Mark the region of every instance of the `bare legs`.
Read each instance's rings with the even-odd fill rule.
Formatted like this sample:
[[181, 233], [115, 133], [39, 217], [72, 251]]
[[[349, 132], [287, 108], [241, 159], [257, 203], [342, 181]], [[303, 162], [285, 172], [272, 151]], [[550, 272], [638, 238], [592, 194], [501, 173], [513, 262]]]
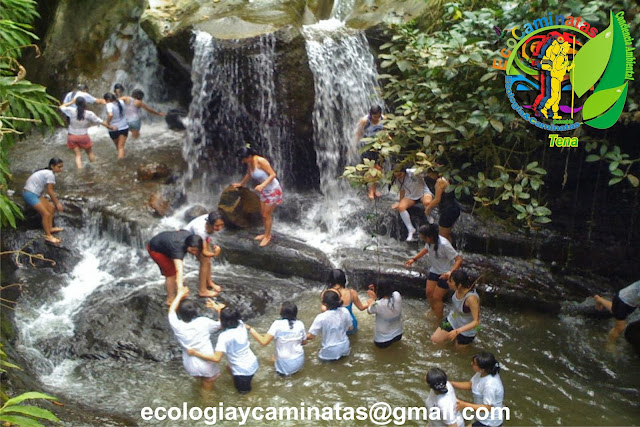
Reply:
[[426, 289], [426, 294], [428, 303], [431, 308], [433, 313], [436, 317], [439, 323], [443, 317], [443, 298], [448, 290], [444, 289], [437, 286], [437, 281], [427, 280]]
[[265, 229], [264, 234], [259, 235], [255, 237], [255, 240], [260, 240], [260, 246], [263, 247], [269, 244], [272, 238], [271, 232], [273, 220], [273, 212], [276, 206], [275, 204], [271, 205], [266, 204], [261, 202], [261, 213], [263, 218]]
[[34, 206], [34, 209], [41, 215], [42, 219], [42, 224], [45, 235], [45, 240], [57, 244], [62, 241], [58, 238], [54, 237], [51, 233], [59, 231], [63, 229], [53, 229], [53, 222], [54, 214], [56, 209], [45, 197], [41, 197], [40, 202]]
[[[609, 335], [609, 343], [612, 344], [617, 340], [619, 336], [624, 330], [626, 326], [626, 320], [621, 320], [615, 319], [614, 327], [610, 330]], [[596, 309], [601, 310], [606, 309], [612, 313], [612, 302], [598, 295], [595, 295], [594, 298]]]
[[[75, 163], [77, 167], [77, 169], [81, 169], [83, 168], [82, 161], [82, 155], [81, 148], [77, 147], [74, 147], [75, 161]], [[85, 151], [89, 157], [89, 161], [93, 163], [95, 160], [95, 156], [93, 152], [91, 147], [85, 149]]]
[[170, 277], [166, 277], [165, 284], [166, 289], [167, 293], [167, 305], [171, 305], [176, 296], [177, 286], [177, 276], [172, 276]]
[[113, 142], [117, 149], [118, 157], [118, 159], [123, 159], [125, 156], [125, 150], [124, 152], [125, 145], [127, 138], [127, 136], [123, 135], [119, 135], [116, 139], [112, 139]]
[[215, 284], [211, 278], [211, 259], [205, 256], [201, 253], [199, 256], [200, 269], [199, 272], [199, 297], [214, 297], [218, 296], [221, 289], [220, 285]]

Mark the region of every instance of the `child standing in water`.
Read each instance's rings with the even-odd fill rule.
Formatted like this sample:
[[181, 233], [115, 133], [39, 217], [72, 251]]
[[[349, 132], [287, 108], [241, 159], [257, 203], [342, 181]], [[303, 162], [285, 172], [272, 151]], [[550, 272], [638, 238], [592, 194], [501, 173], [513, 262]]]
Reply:
[[[45, 235], [44, 239], [50, 243], [59, 244], [62, 240], [51, 234], [63, 231], [63, 228], [53, 226], [54, 215], [56, 211], [62, 212], [64, 208], [53, 191], [53, 186], [56, 182], [55, 175], [61, 172], [63, 168], [63, 161], [58, 158], [51, 158], [46, 168], [38, 170], [31, 175], [27, 180], [23, 189], [22, 196], [26, 203], [37, 211], [42, 216], [42, 224]], [[49, 202], [44, 195], [45, 190], [53, 203]]]
[[346, 332], [353, 328], [351, 316], [345, 307], [341, 307], [342, 302], [336, 292], [326, 292], [323, 296], [323, 304], [327, 310], [316, 316], [307, 335], [307, 340], [313, 340], [317, 335], [322, 334], [322, 347], [318, 355], [321, 360], [328, 361], [334, 361], [350, 354], [350, 343]]
[[356, 333], [358, 328], [358, 323], [353, 313], [353, 304], [361, 311], [367, 310], [368, 304], [363, 304], [359, 298], [357, 292], [353, 289], [346, 289], [346, 276], [344, 271], [339, 269], [333, 269], [329, 275], [327, 288], [323, 292], [320, 299], [322, 300], [326, 292], [334, 292], [338, 294], [342, 302], [342, 306], [347, 309], [351, 316], [354, 328], [347, 332], [347, 335], [352, 335]]

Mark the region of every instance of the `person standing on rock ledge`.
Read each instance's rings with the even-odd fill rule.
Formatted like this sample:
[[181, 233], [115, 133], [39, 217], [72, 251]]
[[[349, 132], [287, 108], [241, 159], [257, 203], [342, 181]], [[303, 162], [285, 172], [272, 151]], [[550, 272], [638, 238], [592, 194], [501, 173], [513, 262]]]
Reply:
[[200, 267], [199, 274], [199, 297], [216, 297], [222, 290], [221, 286], [214, 283], [211, 277], [211, 258], [219, 256], [221, 249], [218, 245], [213, 244], [212, 240], [215, 233], [223, 229], [225, 225], [224, 220], [218, 211], [213, 211], [208, 214], [200, 216], [192, 220], [184, 229], [195, 235], [200, 236], [203, 240], [203, 246], [199, 258]]
[[260, 246], [263, 247], [269, 244], [272, 238], [271, 232], [273, 220], [273, 212], [277, 204], [282, 204], [283, 198], [282, 188], [268, 160], [263, 157], [259, 156], [255, 150], [249, 147], [243, 147], [237, 151], [236, 156], [239, 160], [247, 166], [247, 172], [240, 183], [234, 183], [233, 186], [237, 188], [242, 187], [252, 178], [259, 183], [254, 189], [260, 193], [261, 211], [265, 228], [265, 233], [257, 236], [254, 239], [260, 241]]
[[626, 319], [640, 304], [640, 280], [620, 290], [616, 296], [610, 301], [598, 295], [594, 296], [596, 309], [601, 310], [605, 308], [612, 313], [615, 319], [615, 324], [609, 333], [609, 343], [614, 343], [626, 327]]
[[183, 288], [184, 269], [184, 263], [183, 259], [187, 252], [198, 258], [203, 246], [203, 241], [201, 237], [193, 234], [189, 231], [183, 230], [178, 231], [168, 231], [162, 232], [153, 237], [147, 246], [147, 250], [160, 269], [162, 275], [165, 276], [165, 285], [167, 292], [167, 304], [171, 304], [176, 296], [176, 288], [179, 289]]

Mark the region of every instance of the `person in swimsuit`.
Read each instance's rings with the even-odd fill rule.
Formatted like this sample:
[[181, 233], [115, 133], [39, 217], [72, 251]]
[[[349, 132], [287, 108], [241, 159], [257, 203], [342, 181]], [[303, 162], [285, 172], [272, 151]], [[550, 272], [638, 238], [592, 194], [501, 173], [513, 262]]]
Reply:
[[626, 319], [640, 304], [640, 281], [638, 281], [620, 290], [616, 296], [610, 301], [598, 295], [594, 295], [595, 305], [598, 310], [606, 309], [612, 313], [615, 319], [615, 324], [609, 333], [609, 342], [614, 343], [626, 327]]
[[[56, 210], [62, 212], [64, 208], [56, 196], [53, 190], [53, 186], [56, 182], [55, 174], [60, 173], [63, 167], [63, 161], [58, 158], [51, 158], [47, 168], [37, 170], [28, 178], [23, 189], [22, 196], [26, 203], [37, 211], [41, 215], [43, 229], [45, 233], [44, 239], [50, 243], [59, 244], [62, 240], [52, 235], [52, 233], [63, 231], [61, 227], [53, 227], [53, 221]], [[51, 202], [44, 196], [45, 190], [51, 199]]]
[[88, 134], [88, 128], [94, 124], [99, 124], [114, 132], [118, 128], [108, 125], [94, 113], [86, 109], [86, 102], [83, 97], [79, 96], [64, 104], [59, 107], [62, 112], [68, 117], [69, 121], [67, 143], [67, 147], [75, 152], [75, 162], [78, 169], [83, 169], [81, 150], [83, 150], [87, 153], [90, 162], [94, 163], [95, 157], [92, 148], [92, 142]]
[[133, 138], [136, 139], [140, 137], [141, 119], [138, 110], [143, 109], [150, 113], [160, 116], [166, 116], [166, 113], [156, 111], [143, 102], [144, 96], [144, 92], [139, 89], [134, 89], [130, 96], [120, 96], [119, 99], [125, 103], [125, 116]]
[[265, 232], [255, 237], [255, 240], [260, 240], [260, 246], [263, 247], [269, 244], [272, 238], [272, 234], [273, 212], [276, 206], [282, 204], [283, 198], [283, 192], [275, 172], [269, 163], [267, 159], [258, 155], [256, 151], [249, 147], [244, 147], [238, 150], [236, 156], [247, 168], [247, 172], [241, 182], [232, 184], [234, 187], [239, 188], [245, 185], [250, 179], [254, 179], [258, 184], [254, 189], [260, 194], [261, 212], [264, 222]]
[[[369, 142], [362, 141], [363, 138], [373, 138], [380, 131], [384, 128], [384, 119], [382, 115], [382, 108], [378, 105], [370, 107], [369, 114], [360, 120], [356, 129], [355, 138], [361, 149], [365, 147]], [[368, 150], [362, 153], [362, 160], [367, 159], [375, 161], [375, 168], [382, 172], [381, 160], [378, 151]], [[381, 197], [381, 193], [377, 189], [375, 181], [368, 186], [368, 198], [372, 200], [377, 197]]]
[[348, 310], [352, 318], [353, 325], [353, 329], [347, 332], [347, 335], [354, 335], [357, 331], [358, 323], [353, 313], [353, 304], [362, 312], [368, 308], [369, 304], [363, 304], [355, 290], [346, 288], [346, 276], [344, 271], [339, 269], [333, 269], [330, 273], [327, 282], [328, 283], [326, 288], [321, 295], [321, 300], [322, 300], [326, 292], [334, 292], [338, 294], [342, 302], [342, 306]]
[[461, 212], [461, 208], [456, 199], [453, 191], [447, 192], [446, 190], [450, 184], [448, 180], [431, 169], [427, 173], [427, 177], [434, 182], [434, 191], [435, 196], [425, 209], [425, 215], [430, 216], [434, 208], [438, 207], [440, 216], [439, 219], [440, 234], [449, 240], [453, 245], [452, 228], [459, 217]]
[[[416, 230], [411, 221], [410, 215], [407, 209], [420, 202], [426, 207], [430, 204], [433, 198], [433, 194], [425, 183], [423, 177], [415, 174], [415, 169], [396, 168], [394, 172], [394, 181], [399, 185], [399, 201], [391, 206], [391, 210], [397, 210], [401, 218], [407, 229], [408, 235], [406, 241], [411, 242], [415, 240], [414, 237]], [[427, 218], [430, 224], [435, 221], [429, 214]]]
[[476, 338], [476, 330], [480, 323], [480, 300], [478, 295], [469, 279], [468, 275], [463, 270], [456, 270], [449, 276], [448, 283], [455, 291], [452, 300], [453, 309], [449, 314], [446, 320], [436, 330], [431, 337], [432, 343], [437, 344], [443, 343], [447, 341], [456, 340], [455, 348], [460, 348], [469, 344]]
[[447, 281], [452, 273], [458, 269], [462, 263], [462, 258], [447, 239], [439, 234], [439, 226], [435, 224], [421, 226], [418, 231], [420, 239], [425, 243], [425, 247], [416, 255], [405, 262], [405, 267], [409, 268], [414, 262], [428, 254], [428, 262], [430, 267], [426, 285], [426, 296], [433, 313], [440, 322], [443, 316], [443, 298], [449, 289]]

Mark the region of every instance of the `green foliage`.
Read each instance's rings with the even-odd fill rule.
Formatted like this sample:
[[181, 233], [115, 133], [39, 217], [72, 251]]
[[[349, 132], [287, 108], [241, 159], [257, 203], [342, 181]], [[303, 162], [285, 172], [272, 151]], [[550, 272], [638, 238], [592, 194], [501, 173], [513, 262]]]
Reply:
[[57, 100], [46, 93], [46, 89], [25, 79], [26, 71], [18, 61], [24, 48], [35, 47], [30, 43], [38, 38], [31, 31], [31, 23], [38, 15], [36, 9], [37, 3], [33, 0], [0, 0], [0, 225], [16, 227], [16, 219], [24, 218], [19, 208], [7, 195], [8, 182], [12, 177], [9, 166], [8, 153], [15, 142], [16, 137], [25, 133], [35, 126], [52, 128], [62, 122], [55, 108]]
[[[0, 422], [4, 422], [19, 426], [30, 427], [38, 427], [44, 425], [37, 420], [40, 419], [55, 422], [61, 421], [50, 411], [36, 406], [30, 406], [20, 405], [26, 400], [34, 400], [38, 399], [51, 400], [58, 400], [54, 397], [40, 392], [27, 392], [20, 395], [6, 400], [0, 408]], [[7, 362], [5, 353], [0, 348], [0, 373], [6, 372], [5, 367], [9, 368], [20, 369], [17, 365]]]
[[[552, 11], [565, 12], [570, 9], [574, 14], [600, 24], [609, 22], [610, 2], [594, 1], [585, 4], [581, 2], [560, 2], [551, 0], [522, 2], [506, 8], [498, 1], [446, 3], [443, 7], [440, 30], [428, 33], [411, 24], [389, 26], [386, 34], [389, 41], [381, 46], [379, 56], [384, 97], [390, 113], [385, 114], [385, 128], [367, 145], [378, 152], [390, 163], [436, 170], [449, 177], [456, 196], [491, 209], [495, 213], [521, 221], [527, 227], [534, 228], [551, 221], [551, 211], [545, 204], [542, 190], [546, 173], [543, 152], [549, 149], [545, 135], [523, 121], [511, 107], [505, 94], [502, 76], [490, 66], [492, 59], [498, 57], [504, 42], [493, 45], [496, 35], [492, 27], [495, 23], [508, 28]], [[347, 167], [343, 176], [358, 186], [373, 181], [390, 182], [390, 176], [376, 170], [373, 163], [365, 161], [361, 164]], [[615, 173], [612, 185], [626, 178], [634, 186], [638, 180], [629, 171], [634, 162], [618, 152], [620, 165], [628, 168]], [[614, 106], [607, 111], [594, 111], [597, 120], [606, 116], [614, 110], [616, 99], [624, 98], [621, 92], [600, 94]]]

